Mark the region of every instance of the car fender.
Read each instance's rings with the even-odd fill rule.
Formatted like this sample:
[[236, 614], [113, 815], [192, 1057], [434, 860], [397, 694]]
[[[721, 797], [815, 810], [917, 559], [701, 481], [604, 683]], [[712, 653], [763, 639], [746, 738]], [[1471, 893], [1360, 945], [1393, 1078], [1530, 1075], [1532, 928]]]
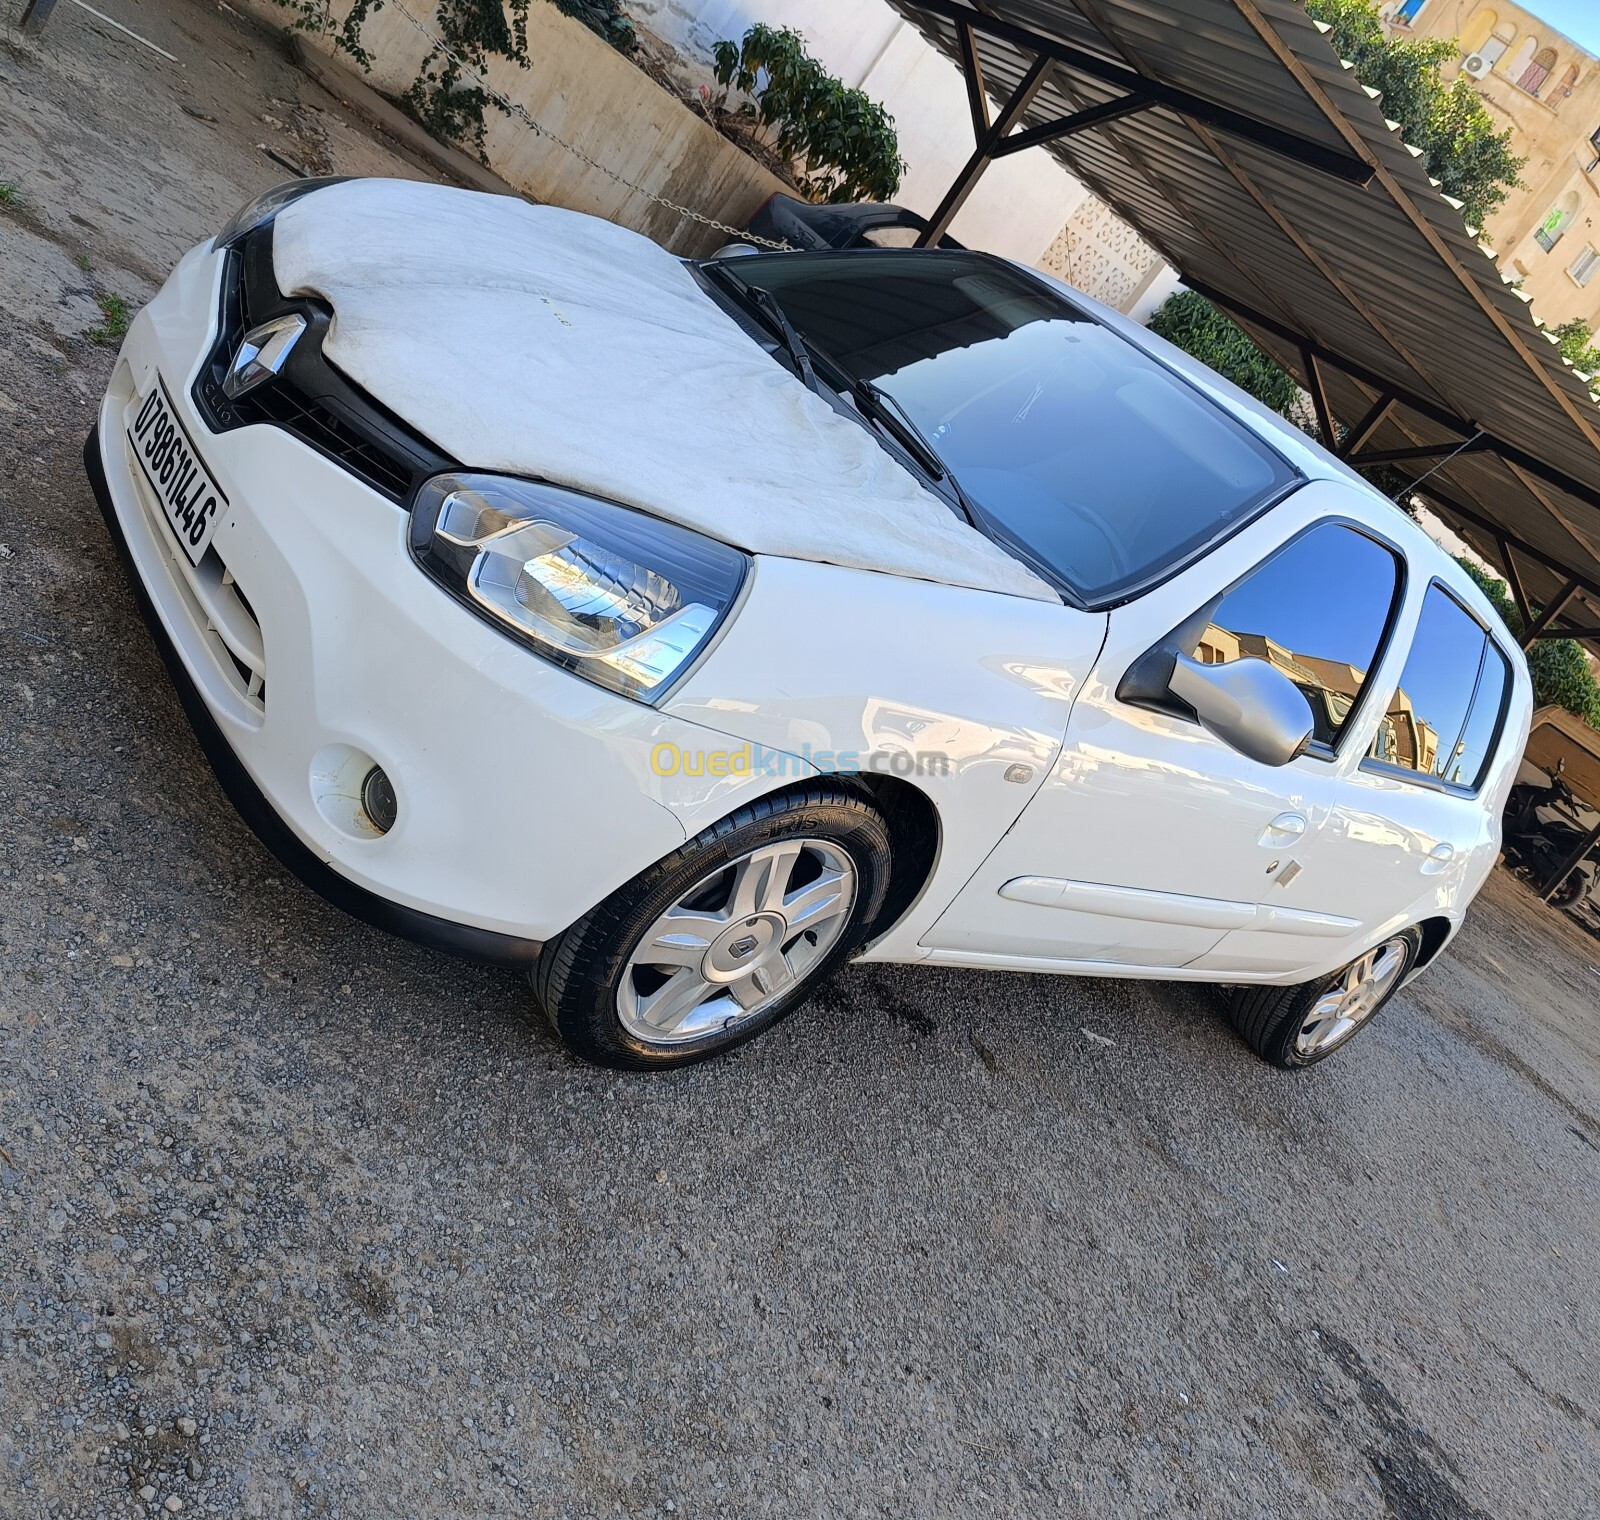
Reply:
[[1107, 618], [1057, 604], [812, 562], [758, 556], [743, 605], [708, 656], [663, 705], [672, 716], [742, 742], [729, 757], [661, 756], [664, 765], [677, 765], [677, 788], [662, 794], [691, 835], [746, 802], [808, 775], [892, 775], [923, 792], [938, 814], [941, 838], [931, 881], [911, 911], [867, 953], [873, 959], [921, 958], [916, 941], [1018, 817], [1057, 759], [1073, 702], [1103, 643]]

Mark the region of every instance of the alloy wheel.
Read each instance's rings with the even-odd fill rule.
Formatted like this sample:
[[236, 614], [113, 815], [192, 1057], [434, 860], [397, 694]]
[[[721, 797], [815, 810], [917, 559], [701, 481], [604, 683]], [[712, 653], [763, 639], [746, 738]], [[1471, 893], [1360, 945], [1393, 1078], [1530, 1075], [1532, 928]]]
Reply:
[[1409, 944], [1403, 936], [1390, 939], [1353, 962], [1313, 1004], [1306, 1014], [1294, 1042], [1295, 1053], [1303, 1057], [1320, 1056], [1348, 1040], [1375, 1013], [1393, 989], [1406, 965]]
[[857, 872], [850, 857], [836, 842], [791, 837], [757, 848], [701, 877], [649, 926], [629, 958], [617, 995], [619, 1020], [633, 1037], [655, 1044], [686, 1043], [745, 1024], [800, 984], [833, 947], [849, 923], [857, 892]]

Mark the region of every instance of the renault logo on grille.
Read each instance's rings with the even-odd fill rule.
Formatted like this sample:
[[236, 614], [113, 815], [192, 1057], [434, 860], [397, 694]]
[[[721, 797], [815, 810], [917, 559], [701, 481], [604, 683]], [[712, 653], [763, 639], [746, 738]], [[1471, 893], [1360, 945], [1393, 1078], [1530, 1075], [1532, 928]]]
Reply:
[[228, 398], [236, 400], [277, 375], [306, 329], [305, 319], [296, 313], [274, 319], [251, 330], [243, 339], [230, 364], [223, 381], [223, 389]]

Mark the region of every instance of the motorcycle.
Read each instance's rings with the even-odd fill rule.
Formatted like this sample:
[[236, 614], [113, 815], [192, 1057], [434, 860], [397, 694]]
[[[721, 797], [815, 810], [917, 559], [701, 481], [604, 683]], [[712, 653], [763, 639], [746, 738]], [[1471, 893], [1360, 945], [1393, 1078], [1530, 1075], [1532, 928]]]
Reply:
[[[1528, 871], [1536, 883], [1546, 882], [1590, 834], [1592, 828], [1579, 823], [1580, 813], [1589, 811], [1574, 796], [1563, 777], [1564, 762], [1558, 760], [1548, 785], [1519, 784], [1512, 789], [1504, 816], [1503, 835], [1505, 852], [1512, 862]], [[1574, 912], [1594, 895], [1598, 867], [1592, 856], [1584, 859], [1572, 870], [1550, 900], [1552, 906]]]

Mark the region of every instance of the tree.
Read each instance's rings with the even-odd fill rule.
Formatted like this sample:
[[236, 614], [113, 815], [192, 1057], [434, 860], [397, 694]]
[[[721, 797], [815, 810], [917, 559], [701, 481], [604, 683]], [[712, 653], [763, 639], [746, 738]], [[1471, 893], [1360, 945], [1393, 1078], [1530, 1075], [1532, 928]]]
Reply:
[[1471, 79], [1463, 73], [1447, 86], [1440, 77], [1440, 65], [1459, 55], [1454, 39], [1388, 39], [1371, 0], [1307, 0], [1308, 15], [1331, 28], [1330, 39], [1338, 55], [1352, 64], [1359, 82], [1381, 93], [1385, 115], [1400, 124], [1405, 141], [1422, 152], [1429, 172], [1446, 194], [1462, 202], [1467, 222], [1479, 228], [1517, 186], [1524, 161], [1512, 152], [1512, 130], [1498, 131]]
[[1299, 386], [1290, 374], [1265, 354], [1239, 326], [1197, 292], [1184, 290], [1170, 297], [1149, 320], [1151, 330], [1204, 362], [1271, 409], [1289, 418], [1296, 411], [1301, 395]]
[[1563, 355], [1581, 374], [1591, 377], [1591, 390], [1596, 390], [1600, 383], [1600, 348], [1593, 344], [1593, 329], [1581, 318], [1575, 318], [1553, 329]]
[[787, 158], [804, 163], [801, 187], [814, 199], [837, 203], [862, 200], [889, 201], [897, 193], [904, 168], [893, 117], [861, 89], [848, 88], [807, 53], [803, 36], [791, 28], [774, 28], [758, 22], [747, 30], [739, 44], [722, 39], [714, 47], [716, 79], [725, 87], [730, 85], [754, 97], [759, 121], [777, 128], [777, 147]]

